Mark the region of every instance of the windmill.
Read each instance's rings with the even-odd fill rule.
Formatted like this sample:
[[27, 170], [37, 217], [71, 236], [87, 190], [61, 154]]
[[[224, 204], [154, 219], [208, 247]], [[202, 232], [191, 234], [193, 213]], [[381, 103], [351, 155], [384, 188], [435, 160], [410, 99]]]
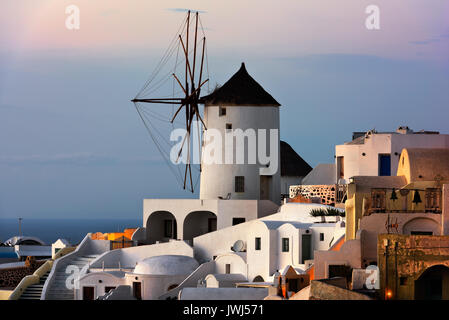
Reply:
[[[188, 188], [193, 194], [194, 190], [194, 183], [192, 175], [192, 150], [191, 143], [192, 138], [193, 122], [200, 123], [203, 129], [196, 125], [199, 140], [201, 135], [200, 130], [207, 130], [201, 114], [199, 106], [201, 90], [209, 80], [208, 76], [203, 78], [205, 71], [208, 75], [206, 39], [198, 11], [194, 16], [194, 24], [191, 20], [192, 16], [190, 9], [169, 47], [154, 71], [150, 78], [132, 101], [148, 132], [169, 166], [168, 158], [161, 145], [161, 141], [167, 137], [157, 137], [157, 127], [152, 124], [152, 120], [161, 118], [172, 124], [184, 114], [186, 118], [176, 122], [183, 125], [186, 132], [180, 146], [175, 163], [179, 164], [180, 156], [186, 151], [186, 157], [185, 166], [181, 178], [183, 189]], [[167, 119], [167, 108], [160, 114], [155, 114], [153, 110], [149, 111], [144, 109], [143, 104], [162, 105], [176, 107]], [[173, 94], [169, 96], [155, 96], [154, 93], [170, 80], [173, 84]], [[165, 66], [174, 56], [176, 51], [176, 60], [172, 69], [161, 78], [157, 78]], [[199, 169], [201, 173], [201, 148], [199, 148]], [[184, 64], [181, 70], [183, 77], [178, 74], [178, 66]], [[180, 94], [175, 95], [175, 86]], [[199, 39], [199, 31], [202, 31], [202, 37]]]

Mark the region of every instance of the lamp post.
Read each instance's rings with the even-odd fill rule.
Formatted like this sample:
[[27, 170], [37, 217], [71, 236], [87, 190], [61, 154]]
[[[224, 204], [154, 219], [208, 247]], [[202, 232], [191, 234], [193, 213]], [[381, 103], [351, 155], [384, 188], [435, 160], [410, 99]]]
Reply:
[[21, 223], [23, 219], [24, 218], [19, 217], [18, 219], [19, 223], [19, 236], [21, 236]]

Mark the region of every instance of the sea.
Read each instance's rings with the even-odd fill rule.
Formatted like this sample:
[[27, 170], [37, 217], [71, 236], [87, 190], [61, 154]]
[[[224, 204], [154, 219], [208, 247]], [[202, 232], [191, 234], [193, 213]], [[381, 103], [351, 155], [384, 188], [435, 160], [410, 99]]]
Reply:
[[[49, 219], [23, 218], [21, 225], [22, 236], [33, 236], [40, 239], [49, 245], [60, 238], [66, 239], [72, 244], [77, 244], [82, 241], [86, 234], [90, 232], [100, 232], [104, 233], [111, 232], [122, 232], [127, 228], [136, 228], [142, 226], [142, 219], [135, 218], [123, 219]], [[0, 242], [4, 242], [8, 239], [19, 234], [19, 223], [17, 218], [0, 218]]]

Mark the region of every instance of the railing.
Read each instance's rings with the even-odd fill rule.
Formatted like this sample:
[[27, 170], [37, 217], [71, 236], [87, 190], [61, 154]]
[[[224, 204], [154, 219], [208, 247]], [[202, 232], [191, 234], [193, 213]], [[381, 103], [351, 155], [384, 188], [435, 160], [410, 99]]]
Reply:
[[24, 277], [14, 290], [10, 296], [8, 300], [18, 300], [28, 287], [32, 285], [37, 284], [40, 282], [40, 278], [52, 268], [53, 262], [52, 260], [48, 260], [31, 275]]
[[[94, 241], [90, 239], [91, 235], [89, 232], [81, 242], [76, 248], [76, 249], [63, 257], [57, 260], [56, 260], [51, 269], [51, 271], [44, 285], [41, 296], [41, 300], [45, 300], [47, 296], [47, 293], [53, 282], [55, 277], [56, 271], [59, 265], [63, 265], [65, 261], [69, 260], [74, 256], [76, 256], [78, 252], [88, 246], [89, 242], [90, 241]], [[59, 251], [56, 255], [55, 257], [61, 252]]]
[[197, 287], [198, 281], [203, 279], [209, 274], [213, 273], [215, 266], [215, 261], [210, 261], [202, 264], [193, 272], [176, 287], [170, 290], [158, 298], [160, 300], [177, 299], [179, 293], [183, 288], [188, 287]]
[[40, 283], [40, 278], [45, 275], [49, 271], [50, 271], [53, 265], [54, 260], [56, 260], [61, 257], [69, 253], [74, 251], [77, 247], [66, 247], [58, 251], [53, 260], [48, 260], [41, 266], [31, 275], [24, 277], [11, 294], [8, 300], [18, 300], [28, 287], [32, 285]]

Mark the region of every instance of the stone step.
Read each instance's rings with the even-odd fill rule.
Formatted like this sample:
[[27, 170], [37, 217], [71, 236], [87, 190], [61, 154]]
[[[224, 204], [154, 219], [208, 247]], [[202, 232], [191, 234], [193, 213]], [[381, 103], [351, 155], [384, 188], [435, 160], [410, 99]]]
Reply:
[[25, 292], [21, 295], [24, 297], [29, 296], [39, 296], [40, 298], [41, 294], [40, 292], [35, 293]]
[[42, 292], [43, 287], [31, 287], [33, 288], [28, 287], [24, 292]]
[[73, 295], [71, 296], [60, 295], [56, 296], [50, 296], [46, 299], [49, 300], [74, 300], [74, 296]]

